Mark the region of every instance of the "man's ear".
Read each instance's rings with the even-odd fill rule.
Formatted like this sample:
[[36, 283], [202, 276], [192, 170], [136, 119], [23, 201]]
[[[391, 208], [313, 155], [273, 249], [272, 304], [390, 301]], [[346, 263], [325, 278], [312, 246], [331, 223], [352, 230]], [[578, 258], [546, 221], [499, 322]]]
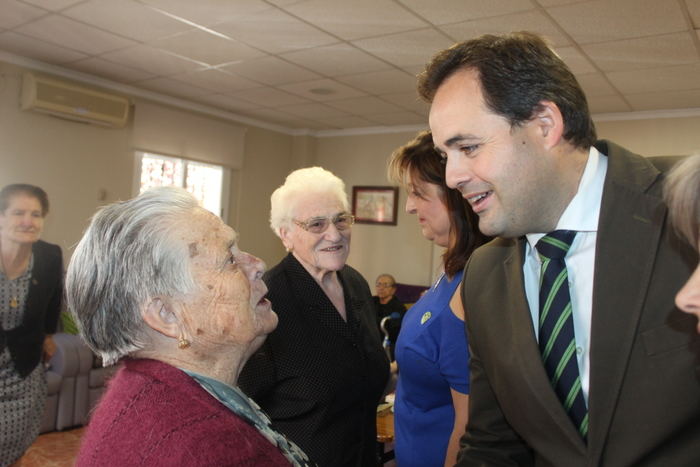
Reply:
[[540, 137], [546, 149], [550, 149], [556, 146], [561, 142], [565, 130], [564, 125], [563, 117], [559, 108], [553, 101], [541, 101], [535, 110], [532, 118], [530, 122], [536, 131], [536, 135]]
[[142, 314], [143, 319], [150, 328], [166, 336], [178, 339], [181, 332], [181, 323], [177, 316], [173, 311], [171, 303], [160, 298], [156, 297], [151, 299]]

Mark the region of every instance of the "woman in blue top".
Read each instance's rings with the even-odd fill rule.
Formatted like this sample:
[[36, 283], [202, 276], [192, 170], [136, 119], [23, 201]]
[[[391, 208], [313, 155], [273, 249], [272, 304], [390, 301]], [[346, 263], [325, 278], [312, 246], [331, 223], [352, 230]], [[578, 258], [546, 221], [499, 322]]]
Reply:
[[468, 416], [469, 378], [467, 343], [460, 300], [451, 308], [450, 302], [461, 281], [463, 267], [472, 251], [487, 240], [478, 230], [478, 221], [468, 204], [457, 191], [449, 189], [445, 182], [445, 168], [440, 155], [434, 150], [431, 132], [425, 131], [418, 134], [415, 139], [395, 151], [389, 164], [389, 178], [407, 188], [406, 212], [417, 215], [424, 237], [447, 249], [443, 257], [444, 272], [418, 302], [408, 311], [404, 317], [395, 352], [399, 374], [394, 408], [395, 426], [395, 450], [397, 463], [400, 467], [455, 465], [460, 436], [464, 433]]

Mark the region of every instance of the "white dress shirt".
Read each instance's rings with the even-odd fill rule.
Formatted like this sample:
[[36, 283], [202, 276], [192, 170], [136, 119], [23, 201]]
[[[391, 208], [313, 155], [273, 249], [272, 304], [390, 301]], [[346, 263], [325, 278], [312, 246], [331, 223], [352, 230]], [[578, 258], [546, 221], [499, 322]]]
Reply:
[[[595, 251], [602, 193], [608, 162], [607, 157], [601, 155], [595, 148], [591, 147], [586, 165], [576, 194], [567, 207], [559, 220], [555, 230], [573, 230], [578, 232], [565, 259], [567, 268], [576, 346], [576, 352], [584, 398], [588, 405], [588, 400], [590, 373], [590, 341], [593, 283], [595, 263]], [[527, 241], [525, 261], [523, 265], [525, 289], [536, 336], [538, 339], [539, 327], [539, 283], [541, 262], [535, 246], [546, 233], [526, 234]]]

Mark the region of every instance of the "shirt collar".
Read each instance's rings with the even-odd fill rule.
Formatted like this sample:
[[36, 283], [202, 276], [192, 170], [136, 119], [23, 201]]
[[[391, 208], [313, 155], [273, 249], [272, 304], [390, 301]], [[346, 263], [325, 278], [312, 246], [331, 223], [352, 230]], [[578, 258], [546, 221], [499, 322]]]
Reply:
[[[604, 183], [607, 170], [608, 160], [595, 147], [591, 146], [586, 164], [576, 194], [564, 211], [558, 222], [555, 230], [574, 230], [580, 232], [597, 232]], [[537, 243], [547, 233], [533, 233], [525, 235], [529, 244], [533, 249]]]

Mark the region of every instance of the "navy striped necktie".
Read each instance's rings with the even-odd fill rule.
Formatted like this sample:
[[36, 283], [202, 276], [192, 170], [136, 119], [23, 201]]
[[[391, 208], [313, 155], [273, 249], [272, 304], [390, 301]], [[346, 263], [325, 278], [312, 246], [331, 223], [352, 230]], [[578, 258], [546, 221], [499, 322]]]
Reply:
[[540, 279], [539, 312], [539, 345], [544, 365], [554, 388], [566, 411], [583, 438], [586, 439], [588, 431], [588, 413], [581, 386], [581, 380], [576, 355], [576, 347], [567, 270], [564, 259], [576, 235], [576, 231], [558, 230], [543, 237], [536, 246], [542, 262]]

